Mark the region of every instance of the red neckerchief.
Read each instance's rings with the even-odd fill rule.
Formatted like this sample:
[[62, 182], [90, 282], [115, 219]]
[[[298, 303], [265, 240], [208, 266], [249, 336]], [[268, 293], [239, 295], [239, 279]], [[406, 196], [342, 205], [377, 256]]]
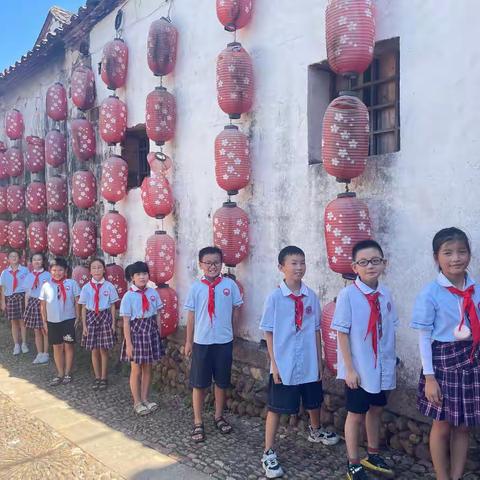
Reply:
[[453, 294], [459, 296], [463, 299], [461, 310], [462, 310], [460, 327], [463, 325], [465, 316], [467, 313], [470, 323], [473, 340], [473, 345], [470, 357], [470, 360], [473, 361], [473, 356], [476, 348], [480, 341], [480, 323], [476, 309], [472, 297], [475, 291], [475, 286], [472, 285], [462, 291], [452, 286], [446, 288]]
[[66, 290], [64, 284], [65, 279], [60, 280], [56, 280], [52, 278], [53, 283], [54, 283], [57, 285], [59, 292], [64, 304], [65, 304], [66, 300]]
[[102, 283], [95, 283], [92, 281], [90, 281], [90, 284], [94, 291], [94, 297], [95, 313], [98, 314], [99, 312], [100, 294], [100, 290], [102, 286]]
[[148, 299], [145, 292], [146, 292], [147, 288], [134, 290], [133, 288], [130, 288], [131, 291], [140, 294], [142, 297], [142, 314], [145, 314], [149, 309], [150, 304], [149, 303]]
[[303, 298], [305, 296], [304, 294], [296, 295], [292, 293], [287, 296], [296, 302], [295, 303], [295, 325], [297, 330], [300, 330], [302, 326], [304, 309]]
[[35, 290], [39, 285], [39, 277], [43, 272], [45, 270], [42, 270], [38, 272], [34, 271], [32, 272], [35, 278], [33, 284], [32, 289]]
[[13, 277], [13, 288], [12, 292], [14, 293], [18, 286], [18, 278], [17, 280], [18, 269], [16, 270], [9, 270], [10, 273]]
[[202, 278], [201, 281], [204, 284], [208, 286], [208, 312], [210, 319], [211, 325], [213, 321], [213, 316], [215, 312], [215, 288], [222, 280], [222, 276], [220, 275], [212, 282], [208, 281], [206, 278]]

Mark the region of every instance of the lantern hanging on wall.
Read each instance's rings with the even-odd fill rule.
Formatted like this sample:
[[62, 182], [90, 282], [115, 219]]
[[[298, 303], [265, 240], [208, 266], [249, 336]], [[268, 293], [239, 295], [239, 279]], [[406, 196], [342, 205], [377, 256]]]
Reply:
[[35, 221], [30, 223], [27, 230], [28, 238], [28, 243], [31, 253], [41, 253], [46, 252], [48, 244], [47, 241], [47, 225], [45, 221]]
[[26, 227], [24, 222], [20, 220], [14, 220], [9, 223], [9, 244], [11, 248], [18, 249], [23, 249], [26, 244]]
[[163, 76], [169, 74], [174, 70], [176, 62], [178, 34], [177, 30], [172, 24], [169, 18], [163, 17], [152, 22], [149, 29], [147, 41], [147, 60], [149, 68], [155, 76]]
[[176, 120], [176, 101], [174, 96], [163, 87], [159, 86], [147, 95], [146, 102], [146, 131], [148, 138], [156, 143], [156, 145], [162, 145], [173, 138], [175, 134]]
[[325, 361], [327, 368], [331, 373], [336, 375], [337, 371], [337, 331], [332, 329], [331, 326], [336, 306], [335, 301], [333, 301], [326, 304], [322, 309], [321, 322], [321, 330]]
[[66, 120], [67, 116], [68, 109], [67, 104], [67, 98], [66, 91], [63, 85], [59, 82], [55, 82], [54, 84], [50, 86], [47, 90], [46, 97], [46, 112], [49, 117], [55, 121], [59, 121]]
[[127, 249], [127, 223], [125, 218], [121, 214], [114, 210], [112, 210], [104, 215], [101, 220], [101, 248], [107, 253], [112, 256], [115, 256], [124, 253]]
[[169, 281], [174, 276], [175, 248], [175, 240], [163, 230], [159, 230], [147, 239], [145, 261], [149, 268], [150, 279], [158, 285]]
[[72, 227], [72, 254], [84, 259], [96, 254], [97, 244], [96, 224], [91, 221], [83, 220], [77, 220]]
[[125, 104], [116, 95], [112, 95], [103, 101], [100, 107], [99, 120], [99, 128], [101, 137], [108, 145], [112, 146], [122, 141], [126, 132], [127, 122], [127, 112]]
[[4, 143], [0, 141], [0, 180], [5, 180], [9, 178], [9, 176], [7, 170], [7, 166], [6, 151], [7, 149]]
[[28, 185], [25, 192], [26, 208], [30, 213], [35, 214], [40, 214], [45, 213], [47, 208], [46, 195], [46, 185], [42, 182], [38, 181], [34, 181]]
[[25, 169], [31, 173], [38, 173], [43, 171], [45, 167], [45, 140], [37, 136], [27, 136], [26, 141], [27, 145], [25, 155]]
[[24, 122], [22, 113], [16, 109], [12, 109], [7, 112], [5, 119], [5, 123], [6, 133], [9, 139], [14, 140], [20, 139], [24, 132]]
[[157, 289], [159, 295], [163, 305], [162, 309], [160, 311], [161, 325], [160, 334], [163, 339], [172, 334], [177, 330], [179, 317], [178, 310], [178, 298], [175, 290], [166, 284], [160, 284]]
[[25, 191], [23, 186], [17, 185], [11, 185], [7, 187], [7, 208], [10, 213], [15, 214], [22, 212], [25, 206]]
[[163, 218], [172, 212], [174, 204], [173, 196], [169, 182], [165, 175], [152, 173], [150, 177], [145, 177], [141, 186], [141, 197], [145, 213], [151, 217], [159, 219]]
[[74, 69], [71, 78], [71, 95], [72, 101], [76, 107], [83, 111], [90, 109], [94, 106], [95, 98], [95, 78], [92, 69], [86, 66], [82, 65]]
[[8, 253], [6, 252], [1, 252], [0, 250], [0, 267], [2, 271], [8, 268], [9, 266], [8, 257]]
[[87, 161], [96, 155], [96, 141], [95, 132], [92, 123], [85, 118], [73, 119], [71, 125], [71, 129], [72, 147], [74, 154], [79, 161]]
[[7, 200], [8, 196], [8, 186], [4, 185], [0, 187], [0, 214], [7, 213], [8, 211], [8, 204]]
[[84, 209], [88, 209], [95, 205], [97, 198], [97, 194], [96, 179], [93, 173], [89, 170], [81, 170], [74, 173], [72, 177], [72, 188], [71, 190], [73, 203], [79, 208]]
[[65, 222], [61, 221], [53, 221], [48, 224], [47, 231], [48, 249], [52, 255], [64, 256], [68, 255], [69, 245], [69, 233], [68, 226]]
[[66, 139], [64, 134], [57, 129], [53, 129], [46, 134], [45, 141], [45, 159], [47, 164], [51, 166], [56, 168], [60, 166], [66, 162], [67, 154], [67, 144]]
[[9, 242], [9, 223], [11, 223], [7, 220], [0, 219], [0, 246], [7, 246]]
[[222, 250], [224, 262], [226, 266], [231, 267], [235, 266], [246, 258], [248, 254], [249, 238], [248, 234], [249, 232], [248, 228], [249, 222], [247, 213], [236, 205], [238, 204], [229, 201], [224, 203], [222, 207], [215, 212], [213, 218], [213, 237], [214, 245]]
[[122, 200], [125, 196], [127, 191], [128, 171], [128, 164], [119, 155], [110, 155], [102, 164], [101, 193], [102, 197], [110, 203], [114, 203]]
[[90, 281], [90, 277], [91, 278], [89, 269], [86, 266], [82, 265], [78, 265], [73, 268], [72, 275], [72, 279], [76, 281], [80, 287], [81, 288]]
[[119, 38], [115, 38], [104, 46], [101, 64], [101, 77], [108, 89], [113, 90], [125, 86], [128, 67], [128, 48], [124, 41]]
[[114, 285], [121, 300], [128, 289], [128, 285], [125, 278], [125, 274], [124, 270], [120, 265], [113, 263], [109, 263], [106, 267], [106, 280], [110, 282]]
[[250, 21], [252, 16], [253, 4], [253, 0], [216, 0], [216, 8], [217, 18], [227, 31], [233, 32], [246, 26]]
[[249, 55], [243, 48], [239, 42], [232, 42], [227, 45], [227, 48], [220, 53], [217, 59], [216, 75], [217, 87], [217, 98], [219, 106], [232, 119], [236, 119], [240, 118], [241, 114], [249, 111], [252, 107], [254, 95], [254, 82], [252, 61]]
[[5, 154], [6, 158], [6, 170], [8, 175], [12, 177], [17, 177], [23, 174], [24, 168], [23, 154], [21, 150], [17, 146], [13, 146], [8, 148]]
[[61, 211], [65, 209], [67, 205], [68, 201], [67, 190], [67, 183], [66, 179], [56, 175], [54, 175], [47, 181], [46, 188], [47, 208], [51, 210], [57, 211]]
[[349, 192], [340, 194], [326, 206], [324, 218], [324, 229], [329, 267], [335, 272], [341, 274], [346, 278], [356, 278], [351, 268], [352, 256], [351, 258], [352, 248], [357, 242], [371, 238], [371, 231], [372, 229], [368, 207], [365, 202], [359, 200], [354, 192]]

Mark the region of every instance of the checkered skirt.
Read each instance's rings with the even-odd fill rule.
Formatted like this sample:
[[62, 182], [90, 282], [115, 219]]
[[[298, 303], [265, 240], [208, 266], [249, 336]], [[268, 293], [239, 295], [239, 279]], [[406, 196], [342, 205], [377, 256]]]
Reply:
[[87, 310], [86, 313], [87, 335], [82, 337], [81, 346], [88, 350], [99, 349], [109, 350], [114, 346], [116, 339], [116, 335], [113, 328], [113, 321], [110, 309], [105, 309], [96, 314], [95, 311]]
[[156, 315], [151, 317], [134, 319], [130, 323], [130, 333], [133, 346], [133, 356], [130, 360], [126, 354], [126, 341], [123, 342], [121, 352], [121, 361], [132, 361], [138, 364], [149, 364], [157, 362], [163, 355], [160, 335], [157, 324]]
[[25, 292], [15, 293], [10, 296], [5, 296], [6, 305], [6, 309], [7, 319], [10, 321], [15, 320], [19, 320], [23, 319], [24, 314], [25, 300]]
[[432, 356], [436, 379], [440, 387], [443, 397], [442, 406], [437, 406], [427, 400], [425, 396], [425, 377], [421, 374], [419, 382], [417, 404], [419, 411], [423, 414], [436, 420], [445, 420], [456, 426], [463, 424], [470, 426], [480, 425], [480, 351], [477, 347], [473, 360], [470, 361], [472, 341], [439, 342], [435, 341], [432, 345]]
[[27, 303], [24, 314], [24, 320], [26, 328], [35, 329], [39, 329], [43, 328], [43, 323], [40, 311], [40, 299], [33, 297], [29, 297]]

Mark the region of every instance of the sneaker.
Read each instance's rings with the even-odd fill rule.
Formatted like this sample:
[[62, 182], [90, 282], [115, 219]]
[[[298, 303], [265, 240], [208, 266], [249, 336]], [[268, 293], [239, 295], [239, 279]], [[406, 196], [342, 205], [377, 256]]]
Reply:
[[277, 478], [282, 477], [284, 473], [279, 463], [278, 462], [276, 454], [273, 449], [270, 449], [264, 453], [262, 459], [262, 464], [265, 474], [267, 478]]
[[29, 352], [29, 349], [26, 343], [22, 343], [21, 348], [21, 352], [25, 354]]
[[389, 478], [394, 478], [395, 474], [393, 470], [385, 461], [379, 454], [369, 454], [367, 457], [361, 460], [361, 464], [366, 468], [373, 472], [381, 474]]
[[158, 409], [158, 404], [155, 402], [149, 402], [148, 400], [144, 402], [143, 403], [146, 408], [147, 408], [149, 413], [152, 413]]
[[21, 352], [21, 348], [20, 344], [15, 344], [13, 351], [13, 355], [19, 355]]
[[32, 362], [32, 364], [39, 364], [42, 357], [42, 353], [38, 353], [35, 358]]
[[36, 363], [41, 364], [47, 364], [49, 361], [49, 353], [45, 352], [46, 353], [40, 353], [39, 355], [40, 357], [38, 362]]
[[368, 477], [362, 465], [358, 464], [349, 464], [346, 479], [349, 480], [368, 480]]
[[328, 446], [334, 445], [339, 442], [340, 438], [336, 433], [323, 429], [324, 428], [315, 429], [309, 424], [309, 430], [308, 441], [315, 443], [321, 443]]

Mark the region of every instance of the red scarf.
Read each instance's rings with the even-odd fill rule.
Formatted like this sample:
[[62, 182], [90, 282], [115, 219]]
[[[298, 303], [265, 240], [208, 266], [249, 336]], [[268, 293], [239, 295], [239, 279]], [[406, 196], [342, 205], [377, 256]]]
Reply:
[[208, 286], [208, 312], [210, 319], [210, 323], [213, 324], [213, 316], [215, 312], [215, 288], [222, 280], [222, 276], [218, 276], [212, 283], [205, 278], [201, 278], [201, 282]]
[[296, 302], [295, 303], [295, 325], [297, 330], [300, 330], [302, 326], [304, 309], [303, 298], [306, 295], [302, 294], [298, 295], [298, 296], [292, 293], [287, 296]]
[[18, 269], [16, 270], [9, 270], [11, 275], [13, 276], [13, 289], [12, 293], [14, 293], [18, 286], [18, 278], [17, 280]]
[[93, 283], [93, 281], [90, 281], [90, 284], [95, 293], [94, 292], [94, 297], [95, 313], [98, 314], [99, 312], [100, 294], [100, 290], [102, 286], [102, 283]]
[[142, 313], [145, 314], [149, 309], [150, 304], [149, 303], [148, 299], [145, 292], [146, 292], [146, 289], [147, 288], [134, 290], [132, 287], [130, 290], [139, 294], [142, 296]]
[[64, 304], [65, 304], [66, 300], [66, 295], [67, 297], [66, 290], [64, 284], [65, 279], [60, 280], [56, 280], [52, 278], [53, 283], [54, 283], [57, 285], [59, 292]]
[[39, 285], [39, 276], [43, 273], [43, 269], [42, 271], [36, 272], [34, 271], [32, 272], [35, 278], [33, 284], [32, 289], [35, 290]]

